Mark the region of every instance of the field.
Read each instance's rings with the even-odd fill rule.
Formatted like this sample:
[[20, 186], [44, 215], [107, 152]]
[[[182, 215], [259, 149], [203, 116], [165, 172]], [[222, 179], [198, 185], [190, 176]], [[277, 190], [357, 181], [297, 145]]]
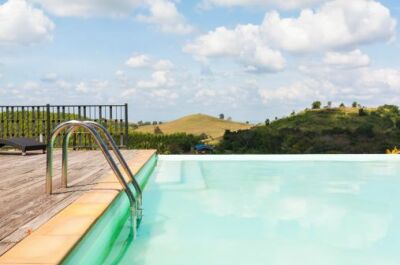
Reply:
[[160, 125], [148, 125], [139, 127], [134, 131], [138, 132], [149, 133], [154, 133], [156, 127], [158, 126], [163, 134], [184, 133], [198, 135], [206, 134], [208, 140], [217, 140], [221, 138], [226, 130], [236, 131], [242, 129], [248, 129], [253, 126], [245, 123], [237, 122], [219, 119], [218, 118], [202, 114], [195, 114], [193, 115], [189, 115], [176, 120], [164, 123]]

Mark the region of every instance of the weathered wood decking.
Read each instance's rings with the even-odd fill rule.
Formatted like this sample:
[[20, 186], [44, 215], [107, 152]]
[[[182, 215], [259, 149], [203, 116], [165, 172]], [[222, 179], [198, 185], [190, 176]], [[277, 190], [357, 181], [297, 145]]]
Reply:
[[[53, 183], [54, 195], [45, 195], [45, 178], [46, 156], [40, 153], [24, 156], [19, 153], [12, 155], [8, 153], [0, 153], [0, 256], [6, 251], [56, 214], [94, 186], [99, 178], [111, 172], [107, 163], [100, 151], [71, 151], [69, 157], [69, 188], [65, 189], [60, 189], [61, 161], [61, 152], [56, 151], [54, 158], [54, 171], [55, 177]], [[123, 150], [122, 153], [127, 161], [144, 154], [148, 155], [148, 151], [132, 150]]]

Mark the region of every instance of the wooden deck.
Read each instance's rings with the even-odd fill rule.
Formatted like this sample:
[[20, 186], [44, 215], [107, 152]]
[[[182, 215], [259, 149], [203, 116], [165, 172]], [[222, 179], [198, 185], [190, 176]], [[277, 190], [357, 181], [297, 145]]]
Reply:
[[[38, 153], [25, 156], [21, 156], [19, 152], [14, 155], [7, 153], [0, 153], [0, 256], [14, 245], [71, 203], [94, 186], [99, 178], [111, 172], [108, 164], [100, 151], [71, 151], [69, 155], [69, 188], [65, 189], [60, 189], [61, 161], [61, 152], [56, 151], [54, 158], [54, 178], [53, 183], [54, 195], [45, 195], [45, 177], [46, 155]], [[136, 157], [146, 154], [148, 155], [148, 151], [132, 150], [123, 150], [122, 153], [127, 161], [131, 160]]]

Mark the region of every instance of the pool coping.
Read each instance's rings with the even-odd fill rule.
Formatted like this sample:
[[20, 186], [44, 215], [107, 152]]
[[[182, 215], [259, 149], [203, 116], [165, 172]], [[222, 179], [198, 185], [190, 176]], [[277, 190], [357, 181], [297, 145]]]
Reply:
[[[114, 174], [110, 173], [99, 180], [97, 185], [91, 190], [85, 193], [79, 198], [61, 211], [1, 256], [0, 255], [0, 265], [9, 264], [59, 264], [65, 258], [116, 199], [122, 188]], [[133, 174], [137, 174], [156, 154], [156, 150], [147, 150], [144, 154], [136, 157], [128, 162]]]
[[275, 162], [302, 161], [339, 161], [343, 162], [347, 161], [352, 162], [357, 162], [390, 161], [400, 161], [400, 155], [396, 154], [301, 154], [297, 155], [289, 154], [274, 154], [270, 155], [260, 154], [247, 154], [243, 155], [233, 154], [219, 154], [215, 155], [159, 155], [158, 158], [165, 161], [190, 161], [194, 160], [199, 161], [271, 161]]

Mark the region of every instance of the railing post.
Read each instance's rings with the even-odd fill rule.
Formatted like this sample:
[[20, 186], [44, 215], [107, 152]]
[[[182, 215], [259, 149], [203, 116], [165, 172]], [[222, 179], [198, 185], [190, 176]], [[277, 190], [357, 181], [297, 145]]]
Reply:
[[46, 126], [46, 130], [47, 136], [46, 134], [47, 142], [48, 143], [49, 143], [51, 131], [50, 118], [50, 104], [46, 104], [46, 122], [47, 122]]
[[125, 103], [125, 145], [128, 150], [128, 145], [129, 131], [128, 114], [128, 103]]

